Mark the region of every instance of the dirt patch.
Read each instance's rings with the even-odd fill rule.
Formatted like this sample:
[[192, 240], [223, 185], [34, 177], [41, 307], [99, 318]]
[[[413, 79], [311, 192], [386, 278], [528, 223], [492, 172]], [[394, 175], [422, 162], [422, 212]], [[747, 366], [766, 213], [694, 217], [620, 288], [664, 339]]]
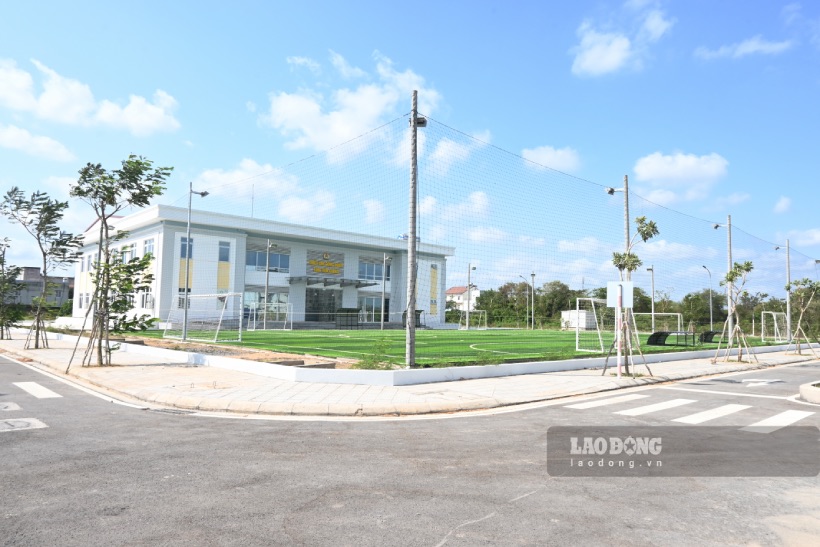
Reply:
[[327, 363], [334, 363], [336, 369], [348, 369], [354, 364], [356, 360], [277, 352], [272, 351], [213, 344], [207, 344], [174, 340], [146, 338], [139, 338], [147, 346], [156, 347], [181, 351], [186, 351], [209, 355], [223, 356], [252, 361], [288, 364], [294, 364], [300, 361], [305, 365], [317, 365]]

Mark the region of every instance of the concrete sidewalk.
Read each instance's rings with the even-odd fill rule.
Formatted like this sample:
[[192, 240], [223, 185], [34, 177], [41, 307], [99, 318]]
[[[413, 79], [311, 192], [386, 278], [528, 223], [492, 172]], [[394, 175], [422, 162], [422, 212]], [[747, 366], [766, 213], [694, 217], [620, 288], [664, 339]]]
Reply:
[[[50, 349], [26, 350], [21, 340], [0, 340], [0, 354], [49, 371], [117, 399], [153, 406], [171, 407], [193, 411], [228, 412], [244, 415], [341, 416], [393, 416], [470, 411], [545, 401], [559, 398], [730, 372], [754, 370], [778, 365], [815, 360], [811, 351], [802, 355], [780, 352], [758, 355], [758, 363], [719, 362], [713, 365], [709, 359], [693, 359], [650, 364], [654, 376], [616, 378], [611, 367], [603, 377], [600, 369], [542, 373], [405, 386], [384, 386], [298, 382], [287, 381], [213, 367], [190, 365], [186, 352], [178, 352], [179, 359], [119, 351], [112, 353], [112, 367], [81, 367], [82, 343], [67, 376], [65, 372], [74, 347], [73, 341], [49, 340]], [[638, 364], [637, 373], [646, 374], [645, 368]]]

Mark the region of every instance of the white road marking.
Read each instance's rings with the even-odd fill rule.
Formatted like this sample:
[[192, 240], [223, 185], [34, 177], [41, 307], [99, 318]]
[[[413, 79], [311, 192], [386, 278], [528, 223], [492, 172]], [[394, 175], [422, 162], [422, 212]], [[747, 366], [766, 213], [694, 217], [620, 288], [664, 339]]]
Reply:
[[770, 433], [779, 429], [785, 427], [814, 414], [814, 412], [794, 410], [787, 410], [764, 420], [757, 422], [741, 429], [740, 430], [761, 433]]
[[746, 387], [754, 387], [765, 386], [772, 383], [781, 383], [784, 381], [777, 379], [770, 379], [772, 380], [764, 379], [745, 379], [741, 381], [742, 383], [749, 382]]
[[9, 431], [16, 431], [30, 429], [48, 428], [48, 426], [44, 423], [34, 418], [20, 418], [18, 419], [14, 419], [0, 420], [0, 432]]
[[20, 410], [20, 406], [18, 404], [11, 402], [2, 402], [4, 403], [0, 403], [0, 411], [13, 411]]
[[21, 382], [12, 384], [27, 392], [35, 397], [40, 399], [47, 398], [61, 398], [62, 396], [46, 388], [35, 382]]
[[747, 405], [732, 404], [728, 404], [713, 409], [686, 416], [672, 420], [672, 421], [694, 425], [732, 414], [751, 407]]
[[757, 394], [751, 394], [739, 392], [717, 391], [718, 390], [697, 389], [683, 388], [671, 386], [662, 386], [657, 389], [664, 389], [681, 391], [702, 393], [726, 395], [741, 397], [748, 397], [765, 398], [783, 400], [787, 400], [791, 397], [785, 396], [761, 395]]
[[615, 412], [615, 414], [630, 416], [637, 416], [668, 409], [696, 402], [695, 400], [685, 399], [674, 399], [672, 400], [626, 410]]
[[592, 408], [625, 402], [648, 397], [647, 395], [635, 394], [630, 394], [604, 399], [600, 399], [592, 401], [570, 405], [567, 405], [566, 408], [581, 409], [585, 409]]

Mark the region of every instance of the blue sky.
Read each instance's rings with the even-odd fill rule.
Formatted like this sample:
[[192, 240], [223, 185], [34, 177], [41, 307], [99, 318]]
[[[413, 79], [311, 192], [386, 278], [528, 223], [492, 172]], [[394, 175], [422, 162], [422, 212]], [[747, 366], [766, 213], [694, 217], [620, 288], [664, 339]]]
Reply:
[[[769, 242], [786, 240], [807, 256], [820, 256], [820, 222], [816, 213], [820, 164], [817, 133], [820, 126], [820, 7], [816, 2], [711, 1], [541, 2], [347, 2], [138, 2], [3, 2], [0, 6], [0, 188], [43, 189], [66, 200], [68, 185], [87, 161], [113, 168], [131, 152], [176, 168], [162, 202], [184, 205], [189, 180], [205, 189], [250, 178], [345, 142], [409, 112], [410, 91], [419, 89], [421, 111], [437, 121], [540, 164], [598, 184], [617, 186], [627, 173], [632, 191], [652, 202], [701, 219], [723, 222], [730, 213], [735, 226]], [[295, 186], [281, 185], [277, 195], [293, 218], [333, 210], [340, 190], [291, 191]], [[89, 211], [74, 203], [65, 223], [79, 231], [89, 223]], [[16, 264], [37, 264], [28, 250], [18, 244], [9, 257]], [[23, 237], [9, 224], [2, 231], [14, 239]]]

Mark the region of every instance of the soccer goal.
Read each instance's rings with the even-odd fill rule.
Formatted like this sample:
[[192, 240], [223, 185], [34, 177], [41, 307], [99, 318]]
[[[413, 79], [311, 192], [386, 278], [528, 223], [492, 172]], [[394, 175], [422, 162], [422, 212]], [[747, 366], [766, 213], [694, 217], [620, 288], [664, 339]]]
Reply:
[[567, 329], [574, 328], [576, 333], [576, 351], [582, 352], [603, 353], [610, 347], [615, 337], [615, 309], [607, 307], [606, 300], [591, 298], [576, 298], [576, 310], [562, 312], [563, 327]]
[[170, 310], [163, 334], [164, 338], [180, 339], [184, 337], [190, 340], [210, 342], [242, 341], [243, 319], [243, 293], [224, 293], [222, 294], [211, 294], [189, 295], [188, 300], [187, 326], [186, 324], [185, 303], [185, 296], [178, 297], [177, 307]]
[[788, 341], [788, 333], [786, 313], [782, 312], [763, 311], [761, 314], [761, 342], [768, 342], [782, 343]]
[[251, 331], [260, 330], [293, 330], [293, 307], [292, 303], [271, 303], [266, 306], [263, 304], [253, 303], [245, 312], [247, 330]]
[[467, 325], [467, 312], [463, 310], [460, 312], [459, 329], [466, 329], [483, 330], [487, 329], [487, 315], [486, 310], [471, 310], [469, 314], [469, 325]]
[[653, 325], [653, 313], [633, 313], [636, 328], [638, 333], [644, 334], [662, 331], [672, 332], [670, 331], [683, 332], [683, 318], [681, 313], [654, 313], [654, 328]]

